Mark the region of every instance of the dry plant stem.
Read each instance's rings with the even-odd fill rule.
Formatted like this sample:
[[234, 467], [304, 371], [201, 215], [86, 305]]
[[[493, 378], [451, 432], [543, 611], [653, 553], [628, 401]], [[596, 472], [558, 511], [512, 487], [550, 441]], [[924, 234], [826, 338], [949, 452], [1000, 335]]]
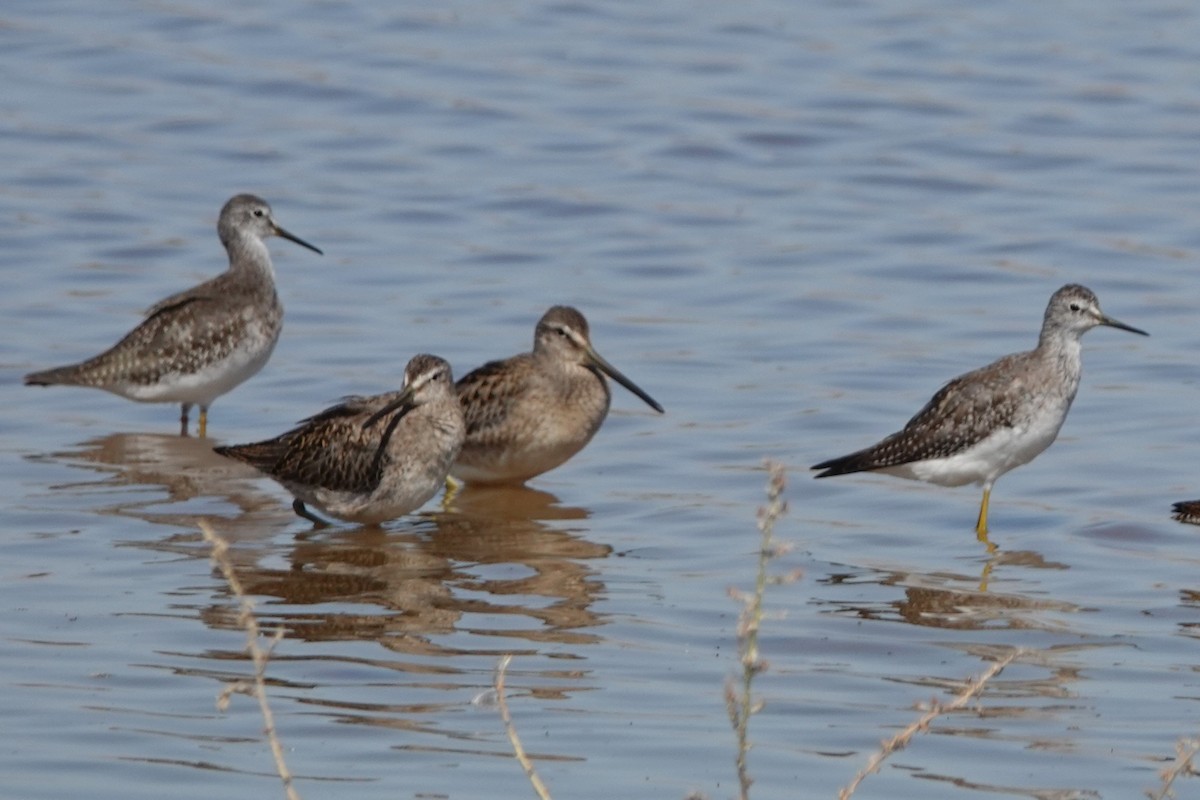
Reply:
[[982, 674], [959, 692], [950, 703], [943, 705], [935, 701], [927, 712], [895, 736], [881, 743], [881, 747], [868, 761], [847, 787], [839, 791], [839, 800], [845, 800], [851, 796], [866, 777], [878, 770], [890, 755], [904, 748], [917, 733], [927, 731], [931, 722], [940, 715], [954, 711], [963, 707], [984, 688], [988, 681], [995, 677], [1014, 660], [1023, 654], [1024, 650], [1019, 648], [994, 663]]
[[246, 595], [229, 557], [227, 542], [215, 532], [207, 522], [202, 520], [198, 523], [203, 535], [212, 548], [212, 559], [221, 571], [231, 590], [239, 601], [238, 623], [247, 633], [247, 648], [254, 666], [253, 686], [240, 682], [223, 691], [219, 704], [227, 703], [229, 694], [235, 691], [243, 691], [256, 697], [264, 722], [264, 730], [288, 800], [300, 800], [300, 796], [293, 786], [293, 777], [284, 758], [283, 748], [277, 734], [273, 716], [267, 700], [265, 674], [270, 654], [283, 635], [283, 629], [277, 629], [268, 647], [261, 647], [259, 641], [262, 634], [253, 612], [253, 602]]
[[786, 484], [784, 467], [776, 462], [767, 462], [769, 476], [767, 490], [768, 504], [759, 511], [758, 522], [761, 538], [755, 587], [752, 595], [747, 596], [739, 592], [732, 593], [743, 605], [738, 624], [739, 658], [742, 666], [740, 686], [736, 690], [731, 681], [726, 687], [725, 698], [727, 711], [737, 739], [736, 766], [739, 782], [739, 800], [748, 800], [750, 787], [754, 781], [748, 772], [747, 757], [750, 746], [748, 738], [748, 726], [750, 717], [761, 709], [761, 703], [754, 700], [752, 693], [753, 677], [766, 668], [766, 662], [759, 657], [758, 636], [763, 616], [763, 599], [768, 581], [768, 563], [778, 553], [773, 542], [774, 525], [786, 510], [786, 504], [781, 498]]
[[499, 661], [496, 670], [494, 684], [498, 706], [506, 732], [516, 757], [538, 797], [542, 800], [552, 800], [548, 791], [527, 755], [522, 745], [512, 721], [505, 697], [505, 672], [512, 659], [512, 655], [505, 655]]
[[1146, 795], [1153, 800], [1163, 800], [1174, 797], [1172, 789], [1175, 780], [1182, 775], [1194, 775], [1195, 771], [1193, 759], [1200, 751], [1200, 741], [1185, 738], [1180, 740], [1176, 746], [1176, 759], [1159, 773], [1163, 783], [1157, 792], [1147, 791]]

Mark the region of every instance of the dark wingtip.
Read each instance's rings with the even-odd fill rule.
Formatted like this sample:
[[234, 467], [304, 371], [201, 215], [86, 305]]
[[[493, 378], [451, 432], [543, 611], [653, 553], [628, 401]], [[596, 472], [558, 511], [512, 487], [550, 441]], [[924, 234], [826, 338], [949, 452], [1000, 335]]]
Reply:
[[1172, 507], [1173, 518], [1181, 522], [1193, 524], [1200, 524], [1200, 500], [1194, 500], [1192, 501], [1183, 501], [1174, 503]]
[[88, 383], [83, 378], [82, 363], [51, 368], [29, 373], [22, 377], [25, 385], [49, 386], [54, 385], [79, 385]]
[[255, 445], [229, 445], [227, 446], [217, 446], [212, 448], [213, 452], [221, 456], [242, 462], [256, 467], [260, 467], [259, 460], [255, 458]]
[[814, 478], [824, 478], [864, 471], [868, 468], [855, 455], [848, 456], [827, 460], [814, 465], [810, 469], [823, 471], [815, 475]]
[[823, 470], [812, 477], [816, 478], [824, 478], [844, 474], [844, 471], [838, 470], [836, 461], [824, 461], [809, 468], [812, 470]]

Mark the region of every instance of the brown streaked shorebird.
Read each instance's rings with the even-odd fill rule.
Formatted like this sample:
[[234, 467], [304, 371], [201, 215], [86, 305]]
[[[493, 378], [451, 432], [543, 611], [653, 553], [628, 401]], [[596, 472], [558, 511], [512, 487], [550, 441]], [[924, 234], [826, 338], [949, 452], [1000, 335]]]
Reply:
[[275, 438], [255, 443], [214, 448], [215, 452], [250, 464], [281, 484], [296, 497], [293, 507], [297, 514], [322, 526], [326, 522], [307, 510], [305, 503], [332, 517], [364, 524], [376, 524], [408, 514], [430, 500], [442, 485], [466, 435], [463, 414], [454, 391], [450, 364], [435, 355], [415, 355], [406, 366], [402, 390], [368, 397], [347, 397], [343, 402], [301, 422], [297, 427]]
[[900, 431], [865, 449], [814, 465], [820, 478], [864, 471], [875, 471], [944, 486], [982, 484], [983, 496], [975, 530], [980, 541], [987, 543], [987, 518], [991, 488], [1001, 475], [1032, 460], [1055, 440], [1077, 392], [1081, 374], [1081, 336], [1096, 326], [1107, 326], [1143, 335], [1147, 333], [1104, 315], [1094, 293], [1081, 285], [1069, 284], [1055, 292], [1047, 307], [1037, 347], [1030, 351], [1013, 354], [949, 381]]
[[590, 342], [588, 323], [578, 309], [554, 305], [536, 324], [533, 351], [485, 364], [459, 380], [457, 387], [467, 425], [467, 439], [450, 473], [455, 479], [478, 484], [519, 484], [563, 464], [587, 444], [603, 422], [610, 407], [611, 393], [605, 374], [623, 386], [660, 414], [663, 407], [597, 353]]
[[276, 294], [273, 266], [264, 239], [278, 235], [320, 254], [321, 250], [285, 230], [275, 222], [269, 204], [254, 195], [240, 194], [230, 199], [221, 210], [217, 227], [220, 239], [228, 254], [229, 266], [225, 272], [201, 284], [165, 298], [147, 311], [145, 320], [107, 351], [80, 363], [28, 374], [24, 379], [26, 385], [71, 385], [97, 388], [140, 402], [181, 403], [181, 435], [187, 435], [189, 410], [196, 403], [200, 408], [198, 435], [206, 436], [207, 411], [212, 402], [258, 372], [269, 359], [282, 329], [283, 308]]

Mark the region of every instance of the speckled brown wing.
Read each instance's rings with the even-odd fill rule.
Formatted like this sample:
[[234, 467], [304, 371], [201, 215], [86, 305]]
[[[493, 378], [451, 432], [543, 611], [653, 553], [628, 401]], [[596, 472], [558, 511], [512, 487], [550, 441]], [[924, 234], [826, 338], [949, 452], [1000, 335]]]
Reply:
[[157, 383], [165, 371], [188, 373], [199, 371], [203, 366], [224, 359], [236, 346], [241, 324], [240, 318], [222, 312], [228, 300], [205, 294], [192, 294], [156, 306], [143, 322], [109, 350], [93, 359], [99, 371], [105, 371], [100, 364], [108, 361], [109, 370], [134, 383]]
[[109, 349], [80, 363], [31, 374], [24, 379], [28, 384], [66, 384], [103, 387], [126, 383], [146, 386], [156, 384], [168, 373], [191, 373], [225, 358], [237, 344], [242, 318], [223, 312], [229, 299], [228, 275], [222, 275], [203, 284], [167, 297], [149, 309], [144, 320]]
[[813, 469], [823, 469], [818, 478], [879, 469], [920, 461], [951, 456], [978, 443], [999, 428], [1013, 425], [1017, 405], [1012, 399], [1020, 396], [1021, 370], [1013, 370], [1007, 357], [984, 368], [959, 376], [942, 387], [925, 406], [912, 417], [902, 430], [885, 438], [874, 446], [814, 465]]
[[467, 439], [473, 442], [493, 442], [499, 434], [514, 405], [520, 398], [526, 384], [524, 375], [532, 365], [529, 354], [523, 354], [508, 359], [489, 362], [467, 374], [456, 383], [456, 391], [463, 409]]
[[370, 493], [378, 484], [381, 474], [382, 432], [387, 429], [382, 424], [363, 430], [362, 423], [383, 404], [377, 398], [347, 397], [343, 402], [301, 422], [298, 426], [274, 439], [249, 444], [215, 448], [216, 452], [248, 463], [283, 483], [288, 482], [337, 491]]
[[[170, 369], [186, 372], [198, 371], [204, 366], [225, 359], [236, 347], [245, 327], [244, 308], [259, 301], [264, 288], [249, 286], [230, 273], [223, 273], [199, 285], [164, 298], [149, 309], [145, 320], [109, 352], [116, 352], [124, 346], [139, 352], [141, 362], [169, 364]], [[274, 295], [274, 287], [266, 287], [266, 294]], [[276, 315], [280, 314], [276, 300]], [[236, 303], [240, 297], [245, 304]]]
[[286, 446], [285, 438], [288, 433], [274, 439], [239, 445], [218, 446], [213, 448], [217, 454], [240, 461], [254, 467], [267, 474], [273, 474], [274, 468], [284, 453]]

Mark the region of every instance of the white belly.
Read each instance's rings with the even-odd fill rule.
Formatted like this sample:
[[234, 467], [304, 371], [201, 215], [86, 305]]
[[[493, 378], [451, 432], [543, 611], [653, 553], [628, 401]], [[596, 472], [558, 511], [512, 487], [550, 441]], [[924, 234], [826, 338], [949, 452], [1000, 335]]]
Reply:
[[124, 397], [141, 402], [164, 402], [191, 403], [206, 407], [218, 397], [228, 392], [260, 371], [269, 359], [277, 340], [264, 338], [234, 350], [225, 359], [208, 365], [193, 373], [167, 373], [155, 384], [123, 384], [105, 388]]
[[999, 429], [972, 447], [955, 455], [887, 468], [878, 471], [901, 477], [924, 481], [944, 486], [960, 486], [970, 484], [990, 485], [1003, 474], [1030, 461], [1046, 449], [1055, 439], [1065, 418], [1064, 414], [1042, 414], [1023, 427]]

